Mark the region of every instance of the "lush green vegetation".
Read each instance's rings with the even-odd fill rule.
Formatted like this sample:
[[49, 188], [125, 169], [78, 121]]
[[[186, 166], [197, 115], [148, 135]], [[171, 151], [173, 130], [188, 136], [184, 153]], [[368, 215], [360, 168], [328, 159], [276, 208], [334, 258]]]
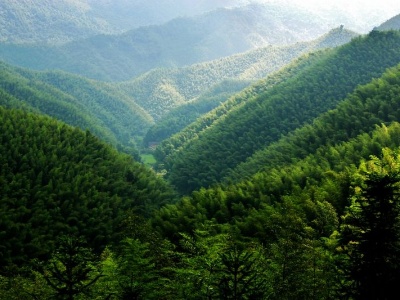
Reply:
[[208, 97], [204, 99], [204, 94], [209, 94], [213, 91], [214, 97], [221, 92], [215, 90], [215, 86], [231, 91], [243, 85], [233, 86], [230, 80], [248, 82], [263, 78], [285, 66], [303, 54], [326, 48], [332, 48], [349, 42], [356, 34], [342, 28], [336, 28], [318, 39], [308, 42], [297, 43], [289, 46], [268, 46], [207, 62], [195, 64], [184, 68], [158, 69], [153, 70], [126, 82], [121, 83], [116, 86], [133, 97], [137, 103], [147, 110], [157, 121], [173, 108], [194, 100], [201, 105], [201, 101], [209, 102]]
[[160, 178], [127, 155], [122, 155], [95, 137], [88, 131], [84, 132], [49, 118], [16, 110], [8, 110], [0, 107], [0, 211], [1, 215], [0, 222], [1, 250], [0, 263], [2, 267], [9, 265], [26, 263], [30, 258], [42, 258], [47, 256], [53, 248], [55, 238], [61, 234], [76, 234], [84, 236], [91, 247], [100, 252], [108, 244], [117, 239], [121, 231], [120, 224], [127, 210], [131, 209], [142, 215], [150, 215], [151, 211], [165, 203], [173, 200], [173, 192]]
[[[202, 187], [206, 187], [218, 182], [227, 175], [230, 171], [257, 151], [276, 141], [282, 136], [304, 124], [311, 121], [320, 114], [335, 107], [340, 101], [358, 85], [367, 83], [371, 78], [381, 76], [385, 69], [399, 63], [400, 43], [400, 33], [392, 31], [388, 32], [382, 32], [373, 31], [367, 36], [354, 39], [351, 43], [341, 47], [320, 59], [291, 78], [252, 98], [247, 98], [245, 103], [235, 107], [220, 117], [214, 117], [215, 121], [207, 128], [201, 132], [201, 138], [197, 138], [199, 131], [191, 134], [193, 138], [185, 143], [182, 148], [177, 151], [173, 144], [166, 141], [160, 150], [161, 155], [157, 157], [167, 170], [168, 179], [175, 185], [180, 192], [187, 193]], [[166, 160], [161, 158], [167, 154]]]
[[[105, 84], [74, 75], [61, 72], [36, 72], [13, 67], [0, 62], [0, 89], [3, 94], [9, 94], [8, 98], [0, 98], [0, 104], [17, 108], [22, 106], [34, 108], [35, 110], [56, 118], [74, 126], [77, 126], [84, 130], [88, 129], [102, 139], [129, 152], [134, 152], [137, 144], [141, 144], [141, 140], [154, 120], [139, 106], [135, 103], [133, 99], [114, 88]], [[14, 100], [5, 100], [11, 97]]]
[[269, 169], [287, 165], [303, 158], [310, 153], [314, 153], [320, 146], [339, 143], [355, 137], [362, 132], [372, 130], [376, 126], [382, 124], [387, 124], [399, 120], [400, 114], [398, 103], [400, 98], [396, 95], [400, 92], [396, 86], [400, 83], [400, 79], [398, 75], [400, 70], [400, 66], [398, 66], [387, 70], [381, 78], [375, 79], [370, 83], [364, 86], [359, 87], [336, 107], [337, 108], [321, 115], [310, 125], [305, 126], [295, 131], [264, 149], [257, 152], [251, 157], [231, 171], [227, 178], [228, 181], [239, 181], [260, 171], [266, 171]]
[[225, 80], [194, 100], [183, 104], [172, 110], [157, 121], [156, 124], [149, 129], [146, 134], [143, 141], [145, 147], [149, 147], [150, 144], [158, 143], [183, 130], [188, 125], [192, 123], [210, 111], [223, 103], [226, 99], [242, 90], [250, 84], [250, 81], [238, 80]]
[[[215, 122], [216, 122], [230, 111], [238, 108], [244, 105], [248, 100], [253, 98], [258, 95], [263, 93], [274, 86], [296, 75], [297, 73], [311, 65], [323, 55], [323, 52], [317, 52], [301, 57], [291, 64], [281, 70], [243, 90], [239, 93], [234, 95], [220, 105], [209, 113], [205, 114], [176, 134], [161, 143], [155, 150], [155, 155], [158, 161], [164, 163], [170, 161], [169, 157], [173, 157], [177, 151], [186, 147], [191, 140], [201, 136]], [[151, 133], [152, 129], [148, 131]]]
[[[227, 79], [212, 85], [204, 64], [181, 69], [154, 71], [132, 81], [119, 84], [103, 83], [58, 71], [36, 72], [0, 63], [0, 300], [75, 299], [277, 299], [395, 299], [400, 276], [400, 32], [375, 30], [339, 48], [310, 53], [237, 93], [248, 81]], [[169, 137], [154, 150], [141, 153], [142, 164], [134, 147], [138, 143], [152, 144]], [[177, 75], [197, 68], [198, 87], [192, 86]], [[153, 78], [154, 95], [145, 100], [147, 91], [140, 89], [139, 81]], [[317, 44], [330, 43], [329, 38], [348, 37], [341, 27]], [[244, 70], [243, 74], [259, 74], [259, 65]], [[144, 97], [139, 100], [132, 95], [135, 88]], [[160, 123], [148, 131], [154, 119]], [[152, 103], [165, 99], [157, 108]], [[181, 106], [167, 113], [177, 102]], [[222, 80], [221, 69], [214, 72]], [[223, 67], [229, 59], [219, 61]]]

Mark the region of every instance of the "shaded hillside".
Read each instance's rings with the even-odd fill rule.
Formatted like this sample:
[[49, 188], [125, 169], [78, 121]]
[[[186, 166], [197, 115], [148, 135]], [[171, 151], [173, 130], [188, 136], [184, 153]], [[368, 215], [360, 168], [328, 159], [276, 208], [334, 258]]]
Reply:
[[163, 116], [148, 130], [144, 138], [144, 147], [147, 147], [151, 145], [157, 144], [165, 139], [182, 130], [197, 119], [221, 104], [231, 97], [232, 95], [237, 93], [250, 85], [251, 81], [245, 80], [226, 80], [214, 86], [206, 92], [195, 99], [187, 102], [179, 106]]
[[134, 0], [87, 0], [86, 2], [91, 6], [91, 10], [90, 14], [100, 18], [104, 19], [114, 27], [125, 31], [142, 26], [161, 24], [178, 17], [187, 16], [195, 16], [218, 8], [238, 6], [244, 3], [240, 0], [198, 0], [194, 2], [185, 0], [154, 0], [150, 1]]
[[4, 98], [0, 99], [0, 104], [10, 107], [20, 107], [21, 103], [43, 113], [56, 118], [74, 126], [78, 126], [84, 130], [89, 129], [97, 136], [110, 143], [132, 148], [140, 137], [144, 135], [148, 128], [153, 123], [152, 118], [129, 97], [104, 84], [74, 75], [58, 72], [35, 72], [24, 69], [15, 68], [5, 64], [0, 64], [0, 91], [11, 96], [15, 99], [6, 103]]
[[385, 22], [376, 28], [378, 30], [382, 30], [380, 31], [387, 30], [400, 30], [400, 15], [397, 15], [390, 19]]
[[339, 215], [343, 213], [344, 207], [348, 204], [342, 185], [348, 184], [348, 176], [361, 161], [369, 159], [371, 155], [380, 156], [383, 147], [394, 149], [400, 147], [400, 125], [397, 121], [400, 117], [400, 65], [385, 71], [384, 75], [363, 86], [359, 87], [335, 108], [321, 115], [312, 124], [302, 127], [263, 150], [267, 157], [257, 166], [253, 165], [254, 174], [237, 179], [237, 183], [231, 184], [224, 183], [212, 188], [196, 191], [175, 205], [170, 205], [160, 210], [154, 221], [166, 230], [168, 235], [174, 236], [176, 232], [189, 232], [209, 220], [215, 220], [217, 224], [231, 223], [243, 229], [242, 234], [261, 237], [266, 232], [261, 227], [253, 228], [259, 220], [254, 216], [260, 215], [264, 209], [284, 200], [286, 196], [298, 199], [300, 205], [307, 205], [307, 200], [320, 201], [327, 201], [335, 207]]
[[17, 110], [7, 110], [0, 106], [0, 215], [0, 227], [1, 245], [0, 266], [24, 262], [31, 258], [44, 257], [53, 249], [55, 238], [61, 234], [74, 234], [84, 236], [93, 248], [99, 251], [107, 244], [118, 239], [122, 220], [126, 211], [132, 209], [143, 215], [149, 214], [151, 210], [173, 199], [173, 192], [160, 178], [127, 155], [121, 154], [95, 137], [88, 131], [84, 132], [48, 117], [30, 114]]
[[200, 138], [195, 138], [185, 144], [185, 149], [163, 161], [166, 165], [169, 180], [183, 192], [188, 192], [203, 186], [208, 186], [215, 183], [228, 174], [230, 169], [234, 168], [256, 152], [293, 130], [316, 117], [320, 114], [334, 107], [350, 92], [359, 84], [364, 84], [373, 78], [381, 75], [386, 68], [396, 65], [399, 61], [400, 45], [400, 32], [386, 32], [380, 33], [375, 31], [365, 37], [353, 39], [351, 43], [341, 47], [312, 66], [300, 72], [296, 76], [253, 98], [249, 98], [245, 104], [229, 112], [203, 132]]
[[192, 18], [181, 18], [175, 19], [163, 25], [143, 27], [118, 35], [100, 35], [86, 39], [72, 42], [58, 47], [23, 46], [1, 43], [0, 48], [0, 58], [12, 64], [35, 69], [59, 69], [97, 79], [117, 81], [126, 80], [155, 68], [162, 67], [178, 67], [211, 60], [245, 51], [268, 44], [285, 45], [316, 38], [331, 28], [326, 28], [325, 23], [315, 15], [301, 9], [295, 10], [288, 7], [271, 4], [255, 4], [242, 7], [229, 9], [220, 9]]
[[212, 87], [221, 82], [228, 79], [242, 80], [246, 81], [260, 79], [290, 63], [294, 59], [306, 53], [320, 49], [334, 47], [345, 44], [358, 34], [341, 28], [337, 28], [315, 40], [310, 42], [298, 43], [288, 46], [270, 46], [260, 48], [243, 53], [216, 60], [177, 69], [155, 69], [132, 80], [118, 84], [118, 87], [130, 95], [157, 120], [173, 108], [182, 104], [199, 96]]
[[162, 142], [155, 150], [155, 155], [159, 163], [161, 169], [165, 163], [168, 169], [173, 162], [171, 158], [175, 156], [177, 152], [185, 149], [192, 140], [199, 138], [203, 135], [214, 122], [217, 122], [225, 116], [229, 111], [238, 109], [244, 105], [250, 99], [252, 99], [264, 93], [276, 85], [281, 83], [294, 77], [303, 70], [309, 67], [324, 57], [333, 50], [330, 49], [325, 51], [313, 53], [301, 57], [286, 67], [271, 75], [264, 79], [259, 81], [231, 97], [209, 113], [205, 114], [189, 125], [181, 131]]
[[[381, 203], [396, 203], [399, 182], [400, 142], [400, 100], [399, 95], [400, 65], [389, 70], [380, 78], [358, 88], [335, 109], [323, 115], [314, 123], [296, 131], [290, 136], [274, 144], [278, 160], [282, 158], [283, 165], [275, 164], [275, 160], [264, 161], [264, 170], [235, 184], [223, 184], [207, 189], [203, 188], [181, 199], [178, 203], [161, 208], [152, 220], [155, 227], [179, 245], [185, 242], [196, 249], [208, 249], [201, 253], [188, 252], [202, 262], [198, 265], [187, 265], [190, 271], [203, 271], [204, 262], [218, 256], [218, 251], [222, 251], [221, 257], [238, 253], [251, 256], [257, 244], [267, 259], [261, 275], [254, 269], [251, 274], [264, 279], [267, 284], [258, 289], [254, 288], [250, 291], [266, 291], [271, 299], [307, 299], [315, 297], [319, 299], [340, 299], [344, 295], [357, 292], [352, 285], [358, 278], [349, 274], [355, 261], [355, 269], [360, 267], [358, 255], [354, 260], [354, 249], [358, 254], [373, 251], [372, 261], [376, 261], [375, 245], [360, 249], [359, 243], [380, 241], [381, 235], [369, 235], [370, 231], [376, 233], [377, 220], [386, 229], [378, 232], [396, 232], [393, 220], [399, 218], [398, 205], [386, 206]], [[205, 285], [194, 284], [184, 287], [205, 296]], [[217, 247], [225, 241], [221, 238], [226, 232], [236, 251], [229, 247]], [[399, 239], [397, 235], [389, 241], [390, 246], [397, 243]], [[210, 280], [206, 285], [213, 284], [218, 291], [218, 280]], [[286, 143], [296, 136], [297, 143]], [[335, 135], [342, 137], [333, 141], [330, 136]], [[381, 267], [387, 263], [379, 261], [376, 265]], [[241, 259], [242, 264], [254, 266]], [[393, 276], [390, 272], [384, 271], [384, 275]], [[265, 257], [260, 254], [255, 261]], [[375, 267], [371, 272], [371, 276], [376, 273]], [[373, 290], [381, 289], [375, 284]], [[393, 213], [389, 220], [388, 211]], [[188, 281], [186, 276], [181, 283]], [[283, 157], [278, 156], [281, 150]]]
[[[226, 180], [237, 182], [250, 177], [259, 172], [267, 172], [271, 169], [285, 166], [302, 159], [308, 155], [316, 153], [320, 147], [328, 147], [352, 139], [364, 132], [370, 132], [377, 126], [394, 122], [400, 120], [400, 99], [399, 95], [400, 71], [400, 64], [398, 66], [387, 70], [381, 78], [375, 79], [369, 84], [359, 87], [334, 109], [322, 114], [310, 124], [292, 132], [278, 141], [259, 151], [238, 166], [227, 176]], [[337, 170], [332, 160], [329, 168]], [[367, 155], [358, 148], [353, 151], [360, 151], [360, 155]], [[370, 148], [379, 151], [378, 147]]]

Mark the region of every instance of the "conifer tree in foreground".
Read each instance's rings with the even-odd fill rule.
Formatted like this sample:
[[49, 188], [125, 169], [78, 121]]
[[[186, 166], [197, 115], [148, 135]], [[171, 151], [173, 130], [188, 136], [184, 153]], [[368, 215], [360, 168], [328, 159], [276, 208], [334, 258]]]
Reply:
[[392, 299], [392, 295], [396, 295], [400, 281], [400, 224], [399, 220], [400, 182], [400, 153], [384, 148], [382, 159], [374, 157], [369, 161], [361, 165], [359, 172], [359, 184], [355, 189], [354, 197], [352, 203], [344, 217], [344, 222], [341, 229], [342, 249], [348, 255], [349, 259], [346, 271], [350, 284], [346, 287], [344, 292], [348, 295], [352, 295], [356, 299]]

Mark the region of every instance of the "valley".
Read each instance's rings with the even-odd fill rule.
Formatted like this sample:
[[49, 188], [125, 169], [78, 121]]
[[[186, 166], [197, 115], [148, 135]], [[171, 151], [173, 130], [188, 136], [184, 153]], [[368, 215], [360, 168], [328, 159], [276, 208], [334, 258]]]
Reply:
[[202, 0], [197, 2], [161, 0], [150, 1], [104, 0], [16, 1], [4, 0], [0, 8], [0, 300], [65, 299], [394, 299], [399, 279], [400, 147], [400, 16], [397, 2], [355, 1], [345, 7], [341, 0], [326, 4], [315, 1]]

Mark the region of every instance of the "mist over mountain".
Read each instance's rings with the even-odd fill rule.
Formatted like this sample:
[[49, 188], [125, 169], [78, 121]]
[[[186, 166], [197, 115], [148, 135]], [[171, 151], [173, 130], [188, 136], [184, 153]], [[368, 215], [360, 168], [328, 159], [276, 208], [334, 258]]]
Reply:
[[287, 7], [274, 4], [252, 4], [235, 8], [222, 8], [194, 17], [178, 18], [162, 25], [142, 27], [119, 35], [100, 35], [59, 46], [46, 47], [1, 43], [0, 48], [0, 58], [12, 64], [35, 69], [59, 69], [96, 79], [113, 81], [126, 80], [155, 68], [164, 67], [178, 67], [211, 60], [232, 55], [266, 45], [286, 45], [301, 41], [314, 39], [330, 30], [323, 20], [316, 15], [302, 9], [294, 10]]
[[172, 109], [198, 97], [208, 92], [208, 90], [226, 80], [234, 79], [249, 82], [265, 77], [271, 73], [278, 70], [303, 54], [325, 48], [332, 48], [348, 42], [358, 34], [342, 28], [337, 28], [313, 41], [297, 43], [289, 46], [270, 46], [262, 47], [242, 53], [181, 68], [161, 69], [154, 69], [129, 81], [118, 84], [119, 88], [131, 96], [157, 120], [161, 118]]
[[400, 280], [400, 79], [400, 39], [399, 22], [400, 0], [155, 0], [2, 0], [0, 8], [0, 300], [58, 299], [140, 299], [190, 300], [199, 299], [390, 299], [397, 293]]
[[91, 7], [90, 15], [107, 20], [109, 24], [124, 31], [136, 28], [142, 26], [161, 24], [175, 18], [184, 16], [188, 17], [198, 15], [218, 8], [227, 7], [233, 7], [243, 5], [244, 1], [238, 0], [199, 0], [195, 1], [191, 0], [154, 0], [150, 1], [136, 0], [86, 0]]
[[193, 16], [221, 7], [228, 7], [240, 5], [241, 1], [233, 0], [234, 1], [222, 0], [213, 1], [207, 0], [194, 1], [178, 0], [160, 0], [146, 1], [136, 0], [132, 1], [126, 0], [101, 0], [97, 1], [91, 0], [59, 0], [55, 1], [49, 0], [21, 0], [17, 1], [11, 0], [5, 0], [0, 2], [0, 41], [11, 43], [28, 43], [63, 44], [70, 41], [85, 38], [99, 34], [118, 34], [142, 26], [161, 24], [178, 17], [185, 16]]
[[400, 28], [400, 14], [391, 18], [382, 24], [378, 27], [377, 26], [377, 30], [382, 30], [380, 31], [387, 30], [399, 30]]

